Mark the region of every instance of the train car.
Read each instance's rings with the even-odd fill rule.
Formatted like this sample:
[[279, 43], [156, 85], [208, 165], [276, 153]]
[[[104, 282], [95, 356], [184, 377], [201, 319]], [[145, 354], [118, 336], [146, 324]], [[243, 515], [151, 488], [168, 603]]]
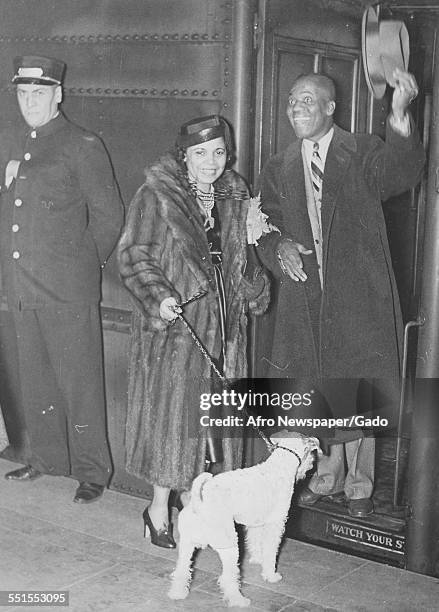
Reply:
[[[390, 108], [391, 89], [378, 100], [371, 94], [365, 75], [362, 53], [365, 10], [372, 6], [382, 20], [404, 22], [410, 41], [409, 69], [416, 77], [420, 93], [411, 109], [424, 143], [429, 163], [419, 187], [385, 203], [386, 222], [405, 325], [402, 385], [397, 426], [377, 441], [374, 515], [359, 520], [349, 517], [343, 499], [325, 499], [310, 507], [295, 507], [286, 534], [439, 577], [439, 496], [437, 485], [439, 469], [435, 454], [439, 437], [437, 393], [439, 374], [439, 220], [437, 212], [439, 152], [439, 7], [436, 1], [397, 0], [375, 3], [365, 0], [74, 0], [2, 0], [0, 30], [0, 90], [2, 127], [15, 120], [18, 112], [11, 78], [13, 57], [24, 53], [58, 57], [67, 63], [63, 108], [68, 117], [102, 137], [108, 149], [126, 206], [143, 180], [143, 168], [172, 146], [178, 125], [192, 117], [219, 113], [233, 125], [237, 150], [236, 168], [255, 190], [259, 173], [270, 156], [284, 149], [294, 137], [284, 111], [292, 79], [305, 72], [320, 71], [334, 79], [339, 95], [335, 119], [343, 129], [385, 136], [385, 120]], [[101, 309], [104, 333], [107, 416], [114, 471], [110, 487], [131, 495], [150, 497], [151, 487], [126, 472], [124, 465], [124, 430], [126, 409], [128, 352], [132, 304], [119, 279], [114, 255], [104, 270]], [[19, 461], [26, 441], [20, 408], [2, 400], [11, 443], [3, 456]], [[259, 324], [253, 323], [250, 345], [254, 376], [258, 376]], [[257, 445], [249, 441], [246, 460], [250, 463], [257, 457]]]

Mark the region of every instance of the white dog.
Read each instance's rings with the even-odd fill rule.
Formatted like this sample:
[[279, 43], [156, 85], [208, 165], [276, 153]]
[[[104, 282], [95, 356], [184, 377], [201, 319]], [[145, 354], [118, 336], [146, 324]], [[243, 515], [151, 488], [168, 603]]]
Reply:
[[177, 566], [173, 574], [173, 581], [168, 596], [173, 599], [183, 599], [188, 595], [191, 576], [191, 560], [194, 550], [209, 545], [217, 551], [222, 563], [222, 573], [218, 581], [226, 602], [231, 606], [249, 606], [250, 600], [242, 596], [239, 588], [238, 541], [234, 521], [247, 527], [247, 544], [251, 555], [250, 562], [261, 564], [263, 578], [270, 582], [278, 582], [283, 577], [276, 570], [276, 556], [283, 533], [296, 480], [304, 478], [307, 471], [312, 467], [314, 458], [312, 451], [316, 450], [321, 453], [318, 440], [312, 437], [306, 437], [298, 433], [285, 431], [272, 435], [275, 442], [274, 449], [266, 461], [253, 467], [226, 472], [213, 476], [208, 473], [200, 474], [192, 484], [189, 503], [180, 513], [178, 523], [180, 537]]

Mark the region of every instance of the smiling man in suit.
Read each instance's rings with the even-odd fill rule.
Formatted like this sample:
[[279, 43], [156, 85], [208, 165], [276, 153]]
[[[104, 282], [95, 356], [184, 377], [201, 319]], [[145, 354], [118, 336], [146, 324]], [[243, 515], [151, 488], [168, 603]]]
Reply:
[[[336, 93], [333, 81], [325, 75], [313, 73], [301, 76], [294, 82], [289, 94], [287, 115], [298, 139], [284, 151], [269, 160], [261, 175], [261, 202], [270, 222], [281, 231], [264, 235], [258, 247], [260, 257], [277, 279], [278, 289], [272, 348], [265, 360], [270, 366], [265, 376], [325, 381], [319, 387], [336, 417], [355, 414], [359, 382], [365, 379], [380, 379], [379, 386], [391, 406], [400, 373], [402, 323], [398, 294], [392, 267], [381, 202], [415, 186], [420, 179], [424, 162], [424, 152], [407, 108], [418, 92], [416, 81], [410, 73], [397, 69], [393, 75], [396, 82], [385, 142], [373, 135], [347, 133], [335, 124]], [[312, 505], [323, 496], [344, 492], [348, 500], [348, 511], [353, 516], [365, 516], [373, 512], [371, 497], [374, 479], [374, 437], [367, 437], [358, 429], [337, 432], [330, 439], [330, 454], [319, 459], [316, 472], [301, 496], [302, 503]]]

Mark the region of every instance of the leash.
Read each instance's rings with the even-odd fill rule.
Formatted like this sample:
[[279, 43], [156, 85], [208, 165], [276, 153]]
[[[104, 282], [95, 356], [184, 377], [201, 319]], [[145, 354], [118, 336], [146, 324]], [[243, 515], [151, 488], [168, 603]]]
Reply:
[[185, 318], [181, 313], [176, 313], [178, 318], [184, 325], [189, 332], [200, 351], [205, 357], [209, 363], [212, 368], [225, 386], [229, 386], [229, 383], [223, 374], [221, 373], [211, 357], [201, 342], [191, 326]]
[[[191, 326], [182, 313], [176, 313], [177, 317], [183, 324], [186, 328], [194, 341], [196, 345], [216, 374], [225, 386], [229, 387], [230, 383], [222, 372], [219, 370], [210, 354], [204, 346]], [[293, 450], [279, 444], [271, 441], [269, 437], [264, 434], [256, 425], [251, 425], [253, 427], [264, 442], [269, 450], [270, 454], [274, 452], [277, 448], [290, 452], [297, 458], [300, 467], [302, 460], [298, 454]], [[177, 305], [180, 307], [190, 303], [206, 295], [207, 291], [201, 291]], [[250, 416], [243, 406], [243, 413], [248, 417]]]

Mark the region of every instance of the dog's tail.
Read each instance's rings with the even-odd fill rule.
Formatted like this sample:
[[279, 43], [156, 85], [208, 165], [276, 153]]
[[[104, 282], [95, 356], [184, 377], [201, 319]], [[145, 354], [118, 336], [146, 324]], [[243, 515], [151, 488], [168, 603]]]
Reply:
[[203, 501], [203, 497], [202, 492], [205, 485], [213, 476], [212, 473], [204, 472], [197, 476], [194, 480], [192, 484], [191, 491], [191, 497], [190, 502], [192, 506], [194, 512], [198, 512], [200, 508]]

